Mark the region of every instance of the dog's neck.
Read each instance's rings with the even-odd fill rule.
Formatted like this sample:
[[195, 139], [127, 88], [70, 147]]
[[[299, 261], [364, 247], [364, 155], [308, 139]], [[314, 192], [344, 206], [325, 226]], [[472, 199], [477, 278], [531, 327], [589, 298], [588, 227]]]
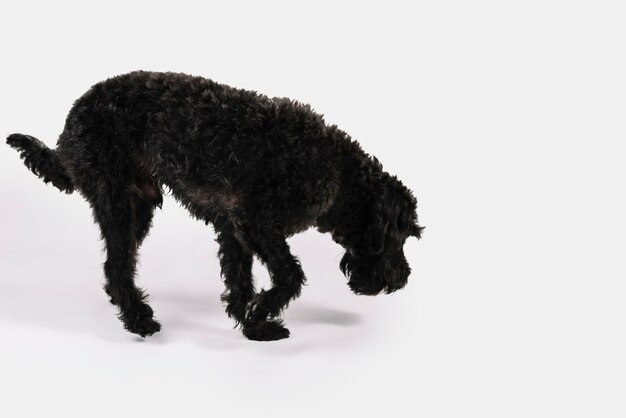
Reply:
[[336, 154], [339, 158], [339, 187], [334, 200], [327, 212], [317, 218], [317, 227], [320, 232], [330, 232], [334, 240], [349, 251], [359, 244], [362, 239], [362, 234], [371, 220], [372, 207], [377, 197], [377, 192], [383, 187], [380, 178], [383, 173], [381, 164], [362, 150], [359, 144], [351, 140], [349, 136], [341, 130], [330, 128], [335, 140]]

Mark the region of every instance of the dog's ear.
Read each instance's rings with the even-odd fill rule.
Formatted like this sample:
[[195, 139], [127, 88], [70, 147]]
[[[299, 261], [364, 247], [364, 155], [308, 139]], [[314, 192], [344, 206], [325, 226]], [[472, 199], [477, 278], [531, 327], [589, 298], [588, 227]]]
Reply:
[[416, 207], [417, 203], [411, 192], [407, 189], [394, 177], [384, 175], [382, 184], [375, 190], [370, 207], [370, 220], [364, 238], [369, 254], [378, 255], [384, 252], [388, 245], [395, 245], [408, 236], [414, 236], [420, 239], [423, 228], [417, 224]]
[[382, 213], [383, 207], [380, 197], [375, 197], [375, 202], [371, 205], [370, 222], [364, 234], [364, 241], [368, 254], [375, 255], [381, 254], [384, 250], [386, 233], [389, 225]]
[[397, 236], [400, 227], [399, 223], [402, 211], [402, 203], [396, 193], [395, 193], [387, 187], [383, 186], [377, 190], [370, 205], [370, 221], [364, 235], [365, 243], [369, 254], [374, 255], [378, 255], [384, 252], [387, 246], [389, 241]]

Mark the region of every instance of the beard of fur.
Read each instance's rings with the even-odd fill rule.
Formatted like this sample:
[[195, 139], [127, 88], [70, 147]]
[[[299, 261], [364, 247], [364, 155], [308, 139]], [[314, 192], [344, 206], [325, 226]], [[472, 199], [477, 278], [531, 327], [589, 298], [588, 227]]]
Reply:
[[388, 294], [400, 289], [406, 285], [410, 270], [409, 266], [403, 256], [389, 257], [378, 257], [371, 259], [364, 259], [356, 257], [348, 252], [344, 254], [340, 263], [340, 268], [344, 275], [349, 279], [348, 284], [353, 292], [360, 295], [377, 295], [383, 292]]

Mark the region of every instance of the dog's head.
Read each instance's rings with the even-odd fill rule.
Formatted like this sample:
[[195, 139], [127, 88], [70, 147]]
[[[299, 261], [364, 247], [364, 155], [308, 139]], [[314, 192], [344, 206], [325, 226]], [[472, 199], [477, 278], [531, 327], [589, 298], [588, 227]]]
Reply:
[[396, 179], [385, 174], [384, 182], [375, 190], [369, 203], [363, 230], [356, 234], [340, 263], [340, 268], [349, 280], [348, 284], [356, 294], [375, 295], [382, 292], [390, 293], [402, 288], [407, 284], [408, 277], [411, 271], [404, 254], [403, 248], [406, 240], [410, 237], [421, 238], [422, 227], [417, 224], [416, 201], [411, 192]]

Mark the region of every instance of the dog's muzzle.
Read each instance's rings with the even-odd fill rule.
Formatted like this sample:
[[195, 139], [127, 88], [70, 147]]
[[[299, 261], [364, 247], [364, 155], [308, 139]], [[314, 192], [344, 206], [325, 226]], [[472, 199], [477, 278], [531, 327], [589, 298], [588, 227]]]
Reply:
[[364, 257], [358, 257], [348, 252], [343, 257], [340, 263], [340, 267], [345, 276], [349, 279], [348, 284], [354, 293], [364, 295], [376, 295], [382, 292], [391, 293], [406, 286], [411, 271], [401, 249], [393, 253], [370, 258]]

